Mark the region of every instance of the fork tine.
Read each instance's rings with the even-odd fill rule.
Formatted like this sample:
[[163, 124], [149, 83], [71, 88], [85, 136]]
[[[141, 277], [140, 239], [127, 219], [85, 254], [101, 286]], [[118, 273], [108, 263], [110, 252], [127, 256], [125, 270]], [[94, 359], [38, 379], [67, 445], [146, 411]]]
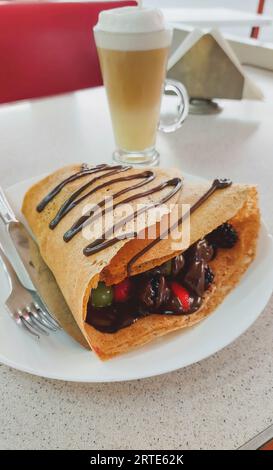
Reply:
[[33, 325], [34, 326], [35, 324], [35, 328], [42, 332], [46, 335], [47, 335], [48, 337], [49, 333], [46, 329], [47, 327], [44, 325], [37, 319], [35, 317], [32, 313], [33, 312], [29, 312], [32, 314], [29, 317], [30, 321]]
[[16, 323], [29, 333], [39, 338], [41, 334], [49, 336], [49, 331], [55, 331], [61, 327], [47, 312], [46, 306], [42, 309], [43, 303], [37, 292], [30, 289], [25, 288], [20, 281], [17, 274], [9, 260], [5, 254], [0, 243], [0, 258], [8, 275], [10, 284], [10, 294], [5, 303], [6, 306], [10, 314]]
[[42, 316], [48, 321], [55, 326], [60, 329], [62, 329], [61, 326], [58, 321], [45, 304], [37, 292], [29, 289], [28, 292], [31, 294], [36, 310], [41, 312], [41, 316]]
[[33, 304], [36, 309], [38, 314], [40, 314], [40, 316], [48, 322], [56, 328], [54, 329], [62, 329], [61, 325], [59, 323], [48, 311], [43, 308], [36, 302], [33, 303]]
[[40, 335], [38, 334], [34, 328], [32, 328], [24, 317], [21, 317], [21, 324], [23, 328], [25, 328], [26, 331], [34, 336], [36, 336], [36, 338], [40, 339]]
[[40, 335], [33, 329], [25, 319], [24, 317], [21, 317], [21, 325], [26, 331], [39, 339], [40, 339]]
[[33, 331], [20, 315], [16, 312], [16, 313], [11, 312], [9, 308], [8, 308], [6, 304], [6, 307], [10, 315], [13, 319], [17, 325], [32, 335], [39, 339], [40, 339], [40, 337], [37, 333]]
[[27, 307], [23, 310], [19, 309], [17, 311], [20, 316], [24, 321], [24, 323], [26, 322], [33, 330], [37, 332], [48, 336], [49, 334], [48, 332], [39, 325], [31, 311], [29, 311], [28, 312]]
[[47, 319], [40, 315], [39, 316], [40, 310], [39, 308], [38, 310], [33, 302], [31, 305], [26, 307], [27, 310], [29, 314], [32, 314], [38, 323], [43, 327], [48, 329], [52, 331], [57, 331], [58, 328], [47, 320]]

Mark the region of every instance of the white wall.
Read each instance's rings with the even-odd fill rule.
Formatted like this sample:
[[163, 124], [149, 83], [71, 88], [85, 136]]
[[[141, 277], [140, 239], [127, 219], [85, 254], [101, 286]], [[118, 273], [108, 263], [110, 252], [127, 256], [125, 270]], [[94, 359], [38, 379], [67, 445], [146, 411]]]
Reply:
[[[151, 5], [161, 7], [172, 7], [193, 8], [230, 8], [249, 12], [253, 13], [257, 10], [258, 0], [143, 0], [143, 5]], [[259, 39], [273, 43], [273, 26], [266, 26], [262, 28], [261, 27]], [[223, 28], [223, 30], [233, 34], [237, 34], [241, 36], [250, 36], [250, 28], [240, 27], [236, 27], [234, 28]], [[273, 16], [273, 0], [266, 0], [264, 13]]]

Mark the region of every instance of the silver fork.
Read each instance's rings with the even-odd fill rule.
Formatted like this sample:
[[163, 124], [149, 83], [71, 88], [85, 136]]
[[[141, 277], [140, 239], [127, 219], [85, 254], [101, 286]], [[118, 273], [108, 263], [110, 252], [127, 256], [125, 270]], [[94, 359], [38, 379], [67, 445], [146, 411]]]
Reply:
[[10, 295], [6, 301], [5, 305], [9, 313], [16, 323], [19, 326], [30, 334], [39, 338], [41, 334], [45, 335], [49, 335], [49, 331], [53, 332], [61, 328], [57, 321], [48, 314], [47, 310], [43, 308], [40, 302], [38, 302], [35, 291], [28, 289], [23, 286], [9, 260], [5, 254], [0, 243], [0, 258], [8, 275], [11, 291]]

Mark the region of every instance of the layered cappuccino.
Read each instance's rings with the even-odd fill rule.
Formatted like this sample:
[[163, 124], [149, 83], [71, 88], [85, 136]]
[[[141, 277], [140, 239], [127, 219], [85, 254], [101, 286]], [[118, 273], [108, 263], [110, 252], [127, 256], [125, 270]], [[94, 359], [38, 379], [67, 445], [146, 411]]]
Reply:
[[155, 151], [156, 132], [159, 120], [161, 99], [163, 91], [167, 62], [168, 52], [172, 37], [172, 31], [165, 26], [163, 15], [159, 10], [135, 7], [124, 7], [111, 10], [107, 10], [100, 13], [98, 22], [94, 29], [95, 37], [103, 79], [107, 94], [117, 148], [116, 159], [123, 162], [148, 163]]

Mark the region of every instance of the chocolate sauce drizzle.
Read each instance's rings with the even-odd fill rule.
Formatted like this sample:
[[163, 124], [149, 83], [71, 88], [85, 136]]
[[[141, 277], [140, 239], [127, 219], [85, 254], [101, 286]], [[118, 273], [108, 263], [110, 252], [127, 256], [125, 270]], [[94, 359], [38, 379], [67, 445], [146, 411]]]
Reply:
[[122, 219], [105, 232], [103, 233], [101, 237], [90, 244], [84, 248], [83, 253], [87, 256], [94, 254], [115, 244], [121, 240], [125, 238], [136, 238], [137, 232], [126, 233], [121, 235], [117, 237], [109, 238], [112, 234], [116, 232], [121, 227], [142, 214], [165, 203], [170, 199], [180, 190], [182, 186], [182, 182], [180, 178], [173, 178], [173, 179], [166, 181], [162, 183], [157, 186], [137, 195], [138, 198], [150, 195], [157, 192], [162, 191], [165, 187], [173, 186], [173, 188], [166, 196], [162, 198], [156, 203], [152, 203], [147, 205], [139, 210], [134, 211], [133, 213], [126, 217]]
[[[96, 186], [82, 196], [80, 195], [91, 186], [105, 178], [131, 169], [131, 166], [123, 166], [121, 165], [111, 166], [103, 164], [90, 168], [85, 164], [82, 164], [81, 170], [65, 179], [61, 182], [51, 191], [43, 199], [37, 206], [37, 211], [42, 212], [46, 207], [61, 191], [66, 185], [82, 177], [103, 172], [103, 174], [91, 179], [75, 191], [65, 201], [49, 224], [50, 229], [54, 229], [59, 223], [70, 211], [84, 200], [98, 191], [119, 182], [128, 182], [135, 179], [140, 179], [141, 181], [135, 184], [120, 190], [111, 196], [115, 199], [131, 191], [146, 185], [155, 179], [155, 174], [151, 171], [146, 171], [109, 180]], [[136, 238], [137, 232], [128, 233], [108, 238], [120, 228], [138, 216], [169, 201], [182, 187], [182, 182], [180, 178], [173, 178], [147, 190], [128, 197], [110, 207], [106, 208], [107, 200], [102, 200], [96, 206], [96, 208], [86, 213], [77, 220], [65, 233], [63, 237], [64, 241], [68, 242], [88, 223], [94, 222], [97, 218], [115, 208], [119, 205], [130, 202], [137, 199], [142, 198], [161, 191], [168, 187], [172, 188], [167, 195], [161, 198], [158, 202], [148, 204], [132, 214], [122, 219], [105, 232], [104, 232], [100, 238], [94, 241], [84, 248], [83, 252], [87, 257], [117, 243], [124, 238]], [[99, 208], [103, 208], [102, 214], [96, 212]]]
[[[81, 216], [64, 235], [64, 241], [68, 242], [70, 240], [85, 226], [87, 221], [90, 223], [94, 222], [99, 217], [103, 216], [110, 211], [115, 209], [119, 205], [127, 203], [139, 198], [139, 194], [137, 194], [126, 198], [110, 207], [106, 208], [100, 213], [100, 212], [95, 216], [96, 211], [100, 208], [105, 207], [106, 203], [105, 199], [101, 201], [97, 204], [95, 208]], [[144, 172], [115, 179], [114, 183], [122, 181], [128, 181], [140, 178], [144, 180], [133, 185], [128, 188], [124, 188], [113, 195], [112, 198], [115, 199], [120, 196], [128, 192], [143, 186], [147, 184], [155, 179], [153, 172], [149, 171], [144, 171]], [[113, 183], [113, 181], [111, 181], [103, 184], [96, 188], [93, 192], [103, 188]]]
[[198, 199], [184, 215], [180, 217], [177, 221], [158, 237], [156, 238], [150, 243], [145, 247], [131, 259], [127, 266], [128, 275], [130, 275], [132, 271], [132, 267], [136, 261], [140, 258], [157, 244], [159, 243], [161, 239], [167, 238], [173, 230], [177, 228], [180, 225], [196, 210], [218, 189], [223, 189], [227, 187], [232, 185], [232, 181], [229, 179], [215, 179], [212, 184], [210, 188]]
[[110, 171], [114, 167], [104, 164], [98, 165], [92, 168], [88, 168], [87, 164], [83, 163], [80, 171], [70, 176], [57, 185], [54, 189], [47, 194], [37, 206], [37, 211], [42, 212], [48, 204], [50, 202], [57, 196], [66, 185], [82, 177], [103, 171]]
[[85, 199], [101, 189], [111, 185], [115, 182], [122, 181], [126, 181], [126, 177], [108, 181], [102, 184], [97, 186], [82, 196], [78, 198], [79, 195], [83, 192], [89, 187], [95, 183], [103, 179], [121, 172], [124, 172], [131, 168], [130, 166], [126, 166], [116, 165], [118, 166], [109, 167], [113, 169], [106, 173], [96, 177], [92, 179], [75, 191], [63, 204], [60, 208], [53, 220], [49, 223], [49, 228], [54, 229], [67, 213], [71, 211], [75, 207]]

